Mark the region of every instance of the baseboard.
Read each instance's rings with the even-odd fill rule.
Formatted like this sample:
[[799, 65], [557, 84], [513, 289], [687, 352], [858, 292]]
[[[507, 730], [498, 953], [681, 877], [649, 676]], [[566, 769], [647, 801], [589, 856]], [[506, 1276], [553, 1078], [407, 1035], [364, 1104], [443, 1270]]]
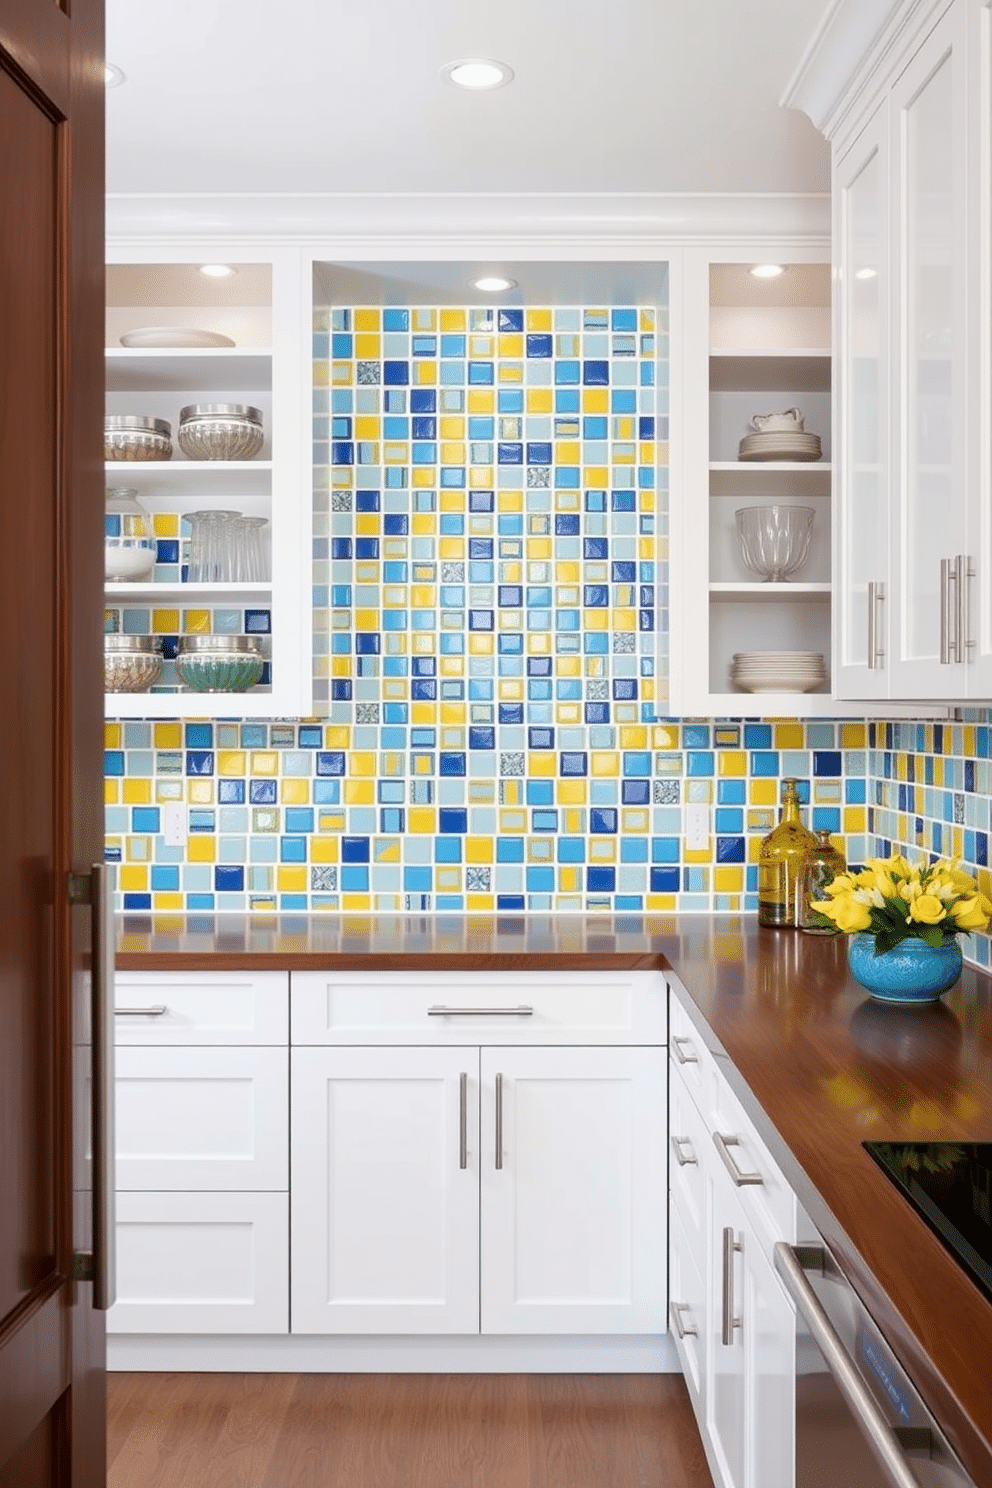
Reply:
[[107, 1368], [113, 1371], [363, 1373], [676, 1373], [680, 1368], [672, 1339], [667, 1335], [595, 1336], [411, 1336], [339, 1336], [335, 1337], [267, 1336], [110, 1335], [107, 1340]]

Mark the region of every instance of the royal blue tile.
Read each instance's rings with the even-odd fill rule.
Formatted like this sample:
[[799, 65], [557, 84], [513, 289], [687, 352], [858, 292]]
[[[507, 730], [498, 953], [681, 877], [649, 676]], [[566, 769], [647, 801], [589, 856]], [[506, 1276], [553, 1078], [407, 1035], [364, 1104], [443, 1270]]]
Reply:
[[466, 755], [462, 752], [442, 751], [439, 755], [439, 774], [443, 777], [463, 777], [466, 773]]
[[836, 777], [842, 775], [842, 763], [843, 757], [840, 751], [813, 750], [813, 774], [817, 777]]
[[592, 834], [615, 834], [618, 829], [618, 812], [611, 808], [593, 808], [590, 812], [590, 822], [589, 829]]
[[616, 884], [616, 869], [611, 866], [588, 866], [586, 872], [586, 888], [588, 892], [614, 892]]
[[609, 362], [605, 360], [593, 360], [584, 360], [582, 368], [582, 376], [583, 384], [587, 386], [607, 386], [609, 382]]
[[497, 311], [497, 327], [500, 332], [518, 332], [523, 331], [523, 312], [522, 308], [500, 307]]
[[151, 893], [125, 892], [123, 896], [123, 910], [130, 911], [150, 910], [152, 906]]
[[214, 756], [212, 751], [195, 749], [186, 751], [185, 760], [185, 775], [190, 776], [212, 776], [214, 772]]
[[716, 840], [716, 862], [721, 863], [745, 863], [745, 838], [741, 836], [718, 836]]
[[650, 892], [655, 893], [678, 893], [680, 884], [680, 870], [676, 868], [667, 868], [651, 867], [650, 872]]

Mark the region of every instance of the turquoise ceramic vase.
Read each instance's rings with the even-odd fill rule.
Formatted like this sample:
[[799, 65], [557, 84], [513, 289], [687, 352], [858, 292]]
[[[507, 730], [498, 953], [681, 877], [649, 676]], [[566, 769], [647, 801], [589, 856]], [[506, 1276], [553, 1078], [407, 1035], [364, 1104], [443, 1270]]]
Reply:
[[946, 938], [940, 948], [935, 949], [919, 938], [909, 936], [893, 949], [878, 956], [874, 952], [874, 934], [863, 932], [848, 937], [848, 963], [852, 976], [878, 1000], [903, 1004], [924, 1004], [934, 1002], [958, 980], [962, 966], [962, 952], [956, 937]]

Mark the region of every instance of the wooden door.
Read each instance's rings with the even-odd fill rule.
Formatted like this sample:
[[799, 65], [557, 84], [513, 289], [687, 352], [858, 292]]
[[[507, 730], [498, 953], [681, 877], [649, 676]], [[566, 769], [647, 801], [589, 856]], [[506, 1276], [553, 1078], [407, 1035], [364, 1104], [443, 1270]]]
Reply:
[[0, 738], [4, 803], [0, 864], [0, 1488], [57, 1484], [88, 1488], [104, 1483], [104, 1316], [94, 1309], [91, 1284], [73, 1281], [74, 1255], [89, 1249], [91, 1219], [85, 1114], [89, 1083], [88, 1035], [90, 908], [69, 906], [69, 878], [102, 857], [101, 466], [103, 247], [103, 21], [100, 0], [68, 0], [4, 0], [0, 13], [0, 684], [4, 710]]
[[481, 1059], [481, 1312], [483, 1333], [660, 1334], [666, 1330], [667, 1219], [667, 1049], [661, 1047], [483, 1048]]
[[292, 1107], [292, 1327], [293, 1333], [474, 1334], [479, 1332], [478, 1267], [479, 1185], [478, 1048], [294, 1048], [291, 1067]]

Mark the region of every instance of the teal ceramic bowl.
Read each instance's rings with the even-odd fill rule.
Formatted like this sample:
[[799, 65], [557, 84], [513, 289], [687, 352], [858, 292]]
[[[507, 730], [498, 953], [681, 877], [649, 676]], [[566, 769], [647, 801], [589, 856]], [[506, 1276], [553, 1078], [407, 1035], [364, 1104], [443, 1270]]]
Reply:
[[175, 662], [177, 675], [184, 686], [196, 692], [243, 692], [256, 685], [261, 678], [265, 660], [255, 644], [245, 638], [235, 637], [206, 636], [187, 638], [182, 642]]
[[874, 934], [858, 933], [848, 937], [848, 966], [855, 979], [880, 1001], [903, 1004], [924, 1004], [937, 1001], [960, 977], [963, 959], [960, 945], [956, 937], [947, 938], [939, 949], [934, 949], [918, 938], [909, 937], [892, 950], [876, 956], [874, 952]]

